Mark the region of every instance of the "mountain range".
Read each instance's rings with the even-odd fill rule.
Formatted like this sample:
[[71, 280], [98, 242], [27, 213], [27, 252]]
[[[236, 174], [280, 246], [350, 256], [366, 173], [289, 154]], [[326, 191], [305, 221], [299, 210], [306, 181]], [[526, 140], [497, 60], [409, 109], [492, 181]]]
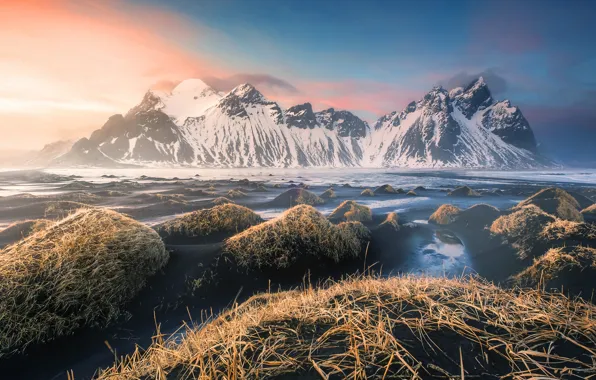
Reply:
[[310, 102], [283, 109], [274, 101], [268, 99], [250, 84], [242, 84], [227, 93], [217, 91], [198, 79], [186, 79], [169, 92], [149, 90], [140, 103], [124, 115], [114, 115], [88, 138], [79, 139], [66, 151], [48, 160], [52, 166], [116, 166], [131, 165], [221, 167], [408, 167], [431, 168], [451, 167], [474, 168], [524, 169], [553, 166], [553, 162], [539, 153], [532, 129], [520, 110], [507, 100], [495, 101], [481, 76], [464, 88], [446, 89], [435, 87], [421, 99], [411, 103], [403, 110], [384, 115], [371, 126], [350, 112], [331, 108], [315, 112]]

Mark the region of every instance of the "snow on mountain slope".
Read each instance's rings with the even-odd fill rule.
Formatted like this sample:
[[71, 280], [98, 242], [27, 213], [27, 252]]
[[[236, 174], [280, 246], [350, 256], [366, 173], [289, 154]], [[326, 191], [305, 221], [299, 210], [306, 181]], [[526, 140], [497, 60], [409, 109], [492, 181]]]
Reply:
[[420, 101], [411, 103], [400, 113], [394, 112], [379, 119], [375, 125], [365, 155], [363, 166], [432, 167], [501, 168], [530, 168], [552, 166], [552, 162], [536, 153], [536, 141], [527, 121], [517, 107], [512, 107], [509, 101], [494, 102], [483, 78], [479, 78], [464, 89], [459, 88], [448, 91], [439, 87], [434, 88]]
[[184, 165], [218, 167], [335, 167], [358, 166], [526, 168], [552, 164], [536, 153], [536, 141], [528, 123], [519, 110], [508, 101], [494, 102], [486, 84], [481, 78], [468, 86], [447, 91], [439, 87], [433, 89], [421, 100], [411, 103], [401, 112], [394, 112], [379, 119], [372, 128], [364, 121], [347, 111], [330, 109], [314, 112], [309, 102], [282, 110], [278, 104], [266, 98], [250, 84], [244, 84], [223, 95], [196, 79], [183, 81], [169, 94], [156, 91], [147, 92], [141, 103], [124, 115], [114, 115], [88, 138], [77, 141], [69, 152], [53, 161], [56, 165], [88, 165], [97, 166], [130, 165]]

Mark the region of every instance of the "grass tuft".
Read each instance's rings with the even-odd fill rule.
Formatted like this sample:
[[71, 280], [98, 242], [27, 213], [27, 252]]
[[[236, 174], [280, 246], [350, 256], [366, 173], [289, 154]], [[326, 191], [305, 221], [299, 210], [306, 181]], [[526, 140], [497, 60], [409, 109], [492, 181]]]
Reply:
[[217, 233], [236, 233], [263, 222], [262, 218], [252, 210], [246, 207], [233, 204], [221, 204], [209, 209], [195, 211], [179, 216], [172, 220], [167, 221], [155, 227], [156, 231], [164, 238], [181, 237], [202, 237]]
[[577, 200], [571, 195], [562, 189], [556, 188], [547, 188], [541, 190], [527, 199], [519, 203], [514, 209], [515, 210], [522, 208], [529, 205], [534, 205], [547, 213], [562, 219], [576, 221], [583, 221], [583, 217], [580, 211], [581, 208]]
[[51, 224], [16, 243], [0, 251], [0, 340], [0, 356], [25, 349], [30, 344], [44, 342], [70, 333], [83, 326], [104, 326], [121, 316], [123, 304], [128, 301], [145, 285], [146, 279], [166, 264], [169, 256], [160, 238], [152, 229], [121, 214], [105, 209], [94, 208], [78, 211], [59, 221]]
[[358, 235], [354, 232], [353, 228], [341, 227], [333, 225], [319, 212], [311, 206], [299, 205], [288, 210], [279, 217], [248, 229], [226, 240], [224, 244], [224, 251], [234, 257], [239, 266], [249, 268], [271, 267], [278, 268], [288, 268], [300, 259], [325, 258], [338, 262], [345, 258], [358, 256], [361, 250], [361, 242]]
[[368, 222], [372, 221], [372, 212], [370, 208], [366, 206], [358, 204], [358, 203], [352, 200], [346, 200], [341, 203], [329, 216], [328, 218], [331, 222], [336, 223], [347, 221], [351, 221]]
[[474, 278], [454, 279], [410, 276], [383, 278], [353, 278], [315, 288], [257, 295], [208, 322], [165, 340], [159, 338], [144, 352], [138, 351], [99, 373], [98, 380], [167, 379], [274, 379], [278, 378], [421, 379], [520, 379], [593, 378], [596, 374], [593, 348], [596, 344], [594, 321], [596, 305], [537, 290], [505, 290]]
[[429, 218], [429, 223], [432, 223], [442, 225], [446, 225], [455, 222], [456, 218], [460, 213], [461, 209], [453, 205], [448, 204], [444, 204], [439, 207]]

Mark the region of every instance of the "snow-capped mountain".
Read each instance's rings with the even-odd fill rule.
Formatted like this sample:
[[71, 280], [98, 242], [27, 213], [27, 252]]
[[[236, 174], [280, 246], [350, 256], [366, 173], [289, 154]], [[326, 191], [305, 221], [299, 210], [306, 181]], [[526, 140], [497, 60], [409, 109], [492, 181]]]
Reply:
[[403, 111], [389, 114], [382, 117], [375, 123], [370, 141], [366, 149], [365, 164], [373, 166], [426, 167], [516, 168], [532, 168], [552, 165], [551, 161], [537, 154], [535, 137], [527, 121], [517, 107], [512, 106], [508, 100], [495, 103], [485, 81], [481, 77], [465, 88], [458, 88], [448, 91], [440, 87], [435, 87], [419, 101], [410, 103]]
[[365, 121], [347, 111], [330, 109], [315, 112], [309, 103], [294, 106], [284, 110], [249, 84], [240, 85], [227, 94], [219, 93], [197, 78], [181, 82], [171, 93], [148, 91], [141, 103], [124, 115], [113, 115], [102, 128], [75, 143], [70, 151], [52, 162], [57, 165], [82, 165], [103, 166], [126, 165], [177, 165], [219, 167], [334, 167], [356, 166], [377, 167], [389, 166], [525, 168], [549, 165], [549, 161], [536, 153], [536, 142], [531, 128], [519, 109], [507, 101], [495, 102], [482, 78], [466, 87], [447, 91], [439, 87], [435, 88], [419, 101], [410, 103], [405, 110], [382, 116], [371, 129]]
[[141, 103], [124, 115], [113, 115], [102, 128], [92, 133], [89, 139], [83, 138], [77, 142], [69, 153], [54, 162], [58, 165], [94, 165], [102, 166], [139, 164], [152, 165], [185, 165], [219, 167], [245, 167], [358, 166], [363, 158], [364, 141], [368, 135], [368, 124], [347, 111], [336, 111], [332, 109], [314, 113], [310, 104], [305, 104], [284, 110], [276, 103], [267, 99], [250, 84], [240, 85], [227, 94], [220, 94], [198, 79], [182, 81], [170, 94], [153, 91], [147, 92]]

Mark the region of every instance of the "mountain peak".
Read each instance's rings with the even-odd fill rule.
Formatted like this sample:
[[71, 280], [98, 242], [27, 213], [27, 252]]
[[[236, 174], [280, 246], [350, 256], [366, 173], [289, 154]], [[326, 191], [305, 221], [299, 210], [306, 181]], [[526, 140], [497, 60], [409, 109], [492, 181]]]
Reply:
[[456, 98], [456, 103], [459, 109], [461, 110], [465, 117], [469, 119], [473, 114], [480, 110], [484, 109], [494, 103], [489, 89], [482, 76], [472, 82], [466, 87], [464, 88], [463, 92], [459, 93]]

